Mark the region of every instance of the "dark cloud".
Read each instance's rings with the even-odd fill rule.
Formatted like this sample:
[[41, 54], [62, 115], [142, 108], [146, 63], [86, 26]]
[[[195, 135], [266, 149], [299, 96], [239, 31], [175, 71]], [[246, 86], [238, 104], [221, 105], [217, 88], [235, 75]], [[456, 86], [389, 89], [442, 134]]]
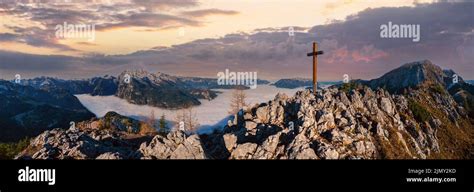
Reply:
[[17, 34], [9, 33], [0, 33], [0, 42], [18, 42], [37, 47], [51, 48], [60, 50], [69, 51], [77, 51], [77, 50], [69, 46], [59, 43], [58, 40], [54, 36], [54, 32], [47, 30], [42, 30], [37, 27], [19, 28], [21, 27], [6, 26], [12, 30]]
[[46, 56], [42, 55], [27, 54], [15, 52], [1, 51], [0, 49], [0, 68], [3, 70], [0, 70], [0, 76], [4, 79], [13, 79], [15, 74], [21, 74], [22, 77], [47, 76], [60, 76], [60, 74], [67, 74], [72, 75], [78, 71], [84, 71], [84, 69], [80, 69], [81, 66], [84, 67], [84, 65], [77, 65], [80, 63], [78, 58], [71, 57], [65, 56], [56, 56], [50, 55]]
[[88, 42], [79, 42], [75, 44], [81, 45], [92, 46], [97, 46], [97, 44]]
[[[349, 69], [359, 69], [350, 73], [359, 73], [359, 76], [367, 75], [374, 76], [370, 71], [384, 72], [388, 69], [394, 68], [405, 62], [423, 59], [429, 59], [445, 68], [451, 68], [473, 78], [474, 69], [471, 62], [466, 58], [473, 59], [472, 54], [465, 54], [466, 50], [472, 50], [474, 45], [474, 3], [450, 3], [418, 4], [414, 7], [385, 8], [369, 9], [363, 11], [355, 15], [349, 16], [346, 21], [332, 24], [313, 27], [309, 32], [314, 34], [318, 41], [331, 40], [338, 43], [337, 47], [332, 47], [328, 52], [330, 55], [332, 49], [338, 50], [334, 53], [339, 54], [348, 51], [352, 58], [342, 61], [343, 65]], [[419, 42], [413, 42], [412, 39], [386, 39], [380, 38], [380, 26], [389, 22], [396, 24], [413, 24], [420, 25], [421, 38]], [[371, 57], [362, 57], [357, 52], [365, 49], [370, 53]], [[322, 56], [323, 61], [328, 57]], [[367, 45], [372, 48], [366, 49]]]
[[289, 26], [287, 27], [273, 28], [269, 27], [265, 28], [261, 28], [253, 30], [253, 32], [285, 32], [289, 32], [290, 28], [297, 32], [304, 32], [311, 28], [306, 27], [294, 26]]
[[134, 27], [143, 27], [158, 28], [158, 29], [162, 28], [166, 28], [172, 26], [199, 26], [202, 24], [198, 21], [179, 17], [171, 15], [162, 14], [154, 13], [146, 12], [148, 13], [127, 14], [129, 15], [122, 14], [112, 16], [121, 22], [98, 25], [96, 29], [99, 30], [107, 30], [119, 28]]
[[[25, 43], [32, 46], [53, 48], [59, 51], [77, 51], [70, 47], [62, 44], [55, 38], [56, 26], [65, 24], [79, 24], [94, 25], [97, 31], [133, 27], [145, 27], [145, 30], [153, 31], [174, 28], [184, 26], [198, 27], [203, 25], [203, 22], [192, 18], [169, 14], [163, 14], [163, 10], [198, 6], [200, 4], [195, 0], [133, 0], [129, 1], [121, 0], [70, 0], [66, 1], [54, 0], [21, 1], [13, 0], [5, 0], [0, 3], [0, 15], [9, 15], [27, 20], [42, 25], [38, 27], [6, 26], [9, 29], [15, 28], [15, 34], [3, 34], [0, 38], [3, 41], [15, 41], [21, 43]], [[219, 13], [219, 10], [210, 10], [210, 12], [214, 11], [214, 14], [229, 14], [232, 11], [224, 11]], [[207, 14], [204, 12], [196, 12], [193, 14]]]
[[158, 9], [166, 8], [170, 8], [189, 7], [193, 7], [199, 5], [199, 2], [196, 0], [131, 0], [137, 5], [139, 5], [148, 8], [160, 8]]
[[64, 22], [71, 24], [82, 24], [87, 23], [98, 18], [98, 16], [88, 11], [84, 11], [76, 10], [70, 7], [60, 9], [56, 7], [51, 7], [47, 5], [41, 6], [37, 6], [18, 4], [1, 4], [0, 8], [2, 8], [2, 13], [15, 16], [19, 18], [26, 19], [41, 24], [41, 27], [29, 27], [18, 25], [3, 25], [7, 28], [15, 32], [10, 37], [14, 36], [15, 37], [8, 40], [38, 47], [42, 47], [56, 49], [60, 51], [79, 51], [71, 47], [60, 43], [58, 38], [55, 37], [56, 29], [55, 30], [56, 25], [63, 25]]
[[[327, 80], [338, 80], [344, 74], [348, 74], [353, 78], [374, 78], [404, 63], [417, 60], [428, 59], [445, 68], [451, 68], [467, 78], [473, 78], [474, 70], [472, 66], [474, 43], [473, 37], [474, 33], [474, 3], [438, 3], [436, 4], [419, 4], [414, 7], [385, 8], [369, 9], [348, 17], [345, 21], [315, 26], [305, 33], [304, 29], [295, 28], [295, 36], [289, 36], [288, 27], [261, 30], [251, 34], [242, 33], [229, 35], [216, 39], [205, 39], [173, 47], [163, 50], [144, 52], [133, 56], [135, 61], [149, 63], [148, 67], [157, 70], [175, 68], [175, 73], [192, 74], [198, 73], [210, 76], [227, 68], [235, 70], [255, 70], [269, 78], [276, 78], [288, 76], [302, 76], [309, 77], [311, 58], [306, 57], [306, 53], [310, 51], [312, 41], [317, 41], [325, 52], [319, 59], [320, 77]], [[414, 42], [410, 39], [384, 39], [380, 37], [380, 25], [390, 22], [401, 24], [418, 24], [421, 28], [421, 37], [420, 42]], [[202, 66], [201, 70], [195, 67]]]
[[52, 27], [65, 22], [72, 23], [89, 23], [97, 20], [101, 17], [99, 15], [94, 13], [90, 10], [78, 10], [73, 8], [65, 9], [61, 9], [50, 7], [46, 8], [40, 7], [35, 8], [31, 8], [21, 12], [27, 14], [30, 20], [39, 22], [48, 27]]
[[239, 12], [231, 10], [212, 9], [202, 9], [204, 10], [200, 10], [188, 11], [182, 12], [182, 15], [190, 17], [203, 17], [213, 15], [235, 15], [239, 13]]
[[10, 33], [0, 33], [0, 42], [13, 42], [17, 40], [18, 39], [18, 35], [17, 35]]

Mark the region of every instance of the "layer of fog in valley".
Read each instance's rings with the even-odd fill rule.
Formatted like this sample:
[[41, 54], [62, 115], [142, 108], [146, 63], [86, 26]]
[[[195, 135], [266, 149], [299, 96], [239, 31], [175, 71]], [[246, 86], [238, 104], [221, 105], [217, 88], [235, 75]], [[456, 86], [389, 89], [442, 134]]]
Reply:
[[[120, 114], [141, 120], [145, 120], [154, 111], [155, 116], [158, 120], [163, 113], [168, 121], [174, 121], [178, 110], [171, 110], [143, 105], [137, 105], [128, 103], [126, 100], [113, 96], [93, 96], [85, 94], [77, 95], [76, 96], [82, 104], [98, 117], [104, 116], [108, 111], [114, 111]], [[229, 116], [230, 105], [233, 90], [222, 89], [215, 90], [221, 92], [216, 98], [210, 101], [206, 100], [200, 100], [202, 104], [193, 108], [193, 110], [200, 125], [199, 129], [196, 131], [199, 133], [204, 133], [209, 132], [216, 128], [220, 128], [225, 125]], [[258, 103], [266, 102], [273, 99], [277, 93], [283, 93], [289, 96], [293, 96], [298, 91], [305, 88], [288, 89], [267, 85], [260, 85], [255, 89], [249, 89], [244, 91], [247, 97], [246, 102], [252, 106]]]

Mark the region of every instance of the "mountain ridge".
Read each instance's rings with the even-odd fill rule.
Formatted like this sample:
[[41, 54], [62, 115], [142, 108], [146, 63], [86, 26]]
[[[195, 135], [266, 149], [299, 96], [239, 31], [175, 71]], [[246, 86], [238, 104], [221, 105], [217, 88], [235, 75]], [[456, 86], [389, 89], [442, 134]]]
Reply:
[[68, 126], [71, 121], [82, 121], [95, 116], [81, 104], [78, 99], [66, 91], [61, 91], [51, 92], [34, 88], [30, 86], [25, 86], [7, 81], [0, 80], [0, 108], [5, 110], [0, 110], [0, 121], [2, 126], [0, 129], [0, 141], [14, 141], [28, 137], [35, 136], [45, 130], [61, 127]]
[[115, 95], [121, 98], [125, 99], [129, 102], [134, 104], [147, 105], [166, 108], [182, 108], [201, 104], [201, 102], [190, 93], [186, 84], [176, 77], [161, 73], [151, 73], [144, 71], [123, 71], [118, 78], [119, 81], [117, 93]]
[[[411, 90], [418, 89], [431, 89], [437, 92], [446, 92], [450, 94], [458, 104], [468, 111], [471, 118], [474, 118], [474, 85], [465, 82], [464, 79], [451, 69], [442, 69], [428, 60], [423, 60], [404, 64], [398, 68], [394, 69], [378, 78], [366, 81], [367, 80], [358, 80], [352, 81], [352, 83], [365, 85], [375, 89], [381, 87], [393, 94], [409, 94]], [[455, 80], [455, 75], [457, 75], [457, 83]]]
[[275, 87], [282, 88], [287, 88], [292, 89], [300, 87], [305, 87], [314, 85], [311, 79], [299, 78], [285, 78], [279, 80], [274, 83], [271, 84], [275, 86]]
[[[440, 66], [434, 65], [430, 60], [423, 60], [407, 63], [397, 68], [392, 70], [378, 78], [366, 81], [367, 80], [358, 80], [358, 82], [365, 84], [372, 88], [383, 87], [387, 90], [392, 93], [402, 93], [405, 89], [410, 88], [414, 88], [423, 84], [437, 84], [442, 86], [448, 89], [453, 84], [453, 75], [456, 74], [453, 70], [447, 69], [443, 70]], [[458, 76], [458, 83], [465, 83], [462, 77]]]

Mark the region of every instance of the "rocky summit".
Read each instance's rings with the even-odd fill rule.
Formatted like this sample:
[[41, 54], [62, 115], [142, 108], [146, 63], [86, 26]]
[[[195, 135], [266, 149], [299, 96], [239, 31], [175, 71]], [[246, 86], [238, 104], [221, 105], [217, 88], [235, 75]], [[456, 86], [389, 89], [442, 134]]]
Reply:
[[[299, 92], [293, 97], [289, 98], [284, 95], [277, 95], [274, 100], [243, 110], [230, 121], [221, 136], [215, 135], [208, 139], [208, 146], [211, 152], [215, 157], [237, 159], [386, 159], [401, 158], [406, 159], [445, 158], [467, 158], [473, 155], [469, 152], [462, 152], [471, 150], [473, 126], [464, 110], [457, 106], [456, 102], [448, 95], [435, 94], [427, 95], [422, 91], [414, 91], [410, 96], [392, 95], [382, 89], [374, 91], [367, 87], [346, 92], [336, 89], [326, 89], [314, 96], [309, 90]], [[430, 102], [428, 110], [435, 114], [419, 119], [419, 109], [413, 107], [415, 99], [420, 97]], [[457, 139], [456, 144], [452, 143], [452, 139]]]
[[206, 158], [198, 135], [187, 136], [183, 131], [174, 131], [164, 136], [153, 133], [144, 133], [143, 130], [147, 125], [144, 123], [118, 114], [114, 112], [109, 112], [102, 118], [78, 123], [76, 127], [72, 127], [68, 129], [55, 129], [46, 131], [30, 141], [30, 145], [15, 158], [20, 159], [169, 159], [202, 159]]
[[[450, 70], [444, 70], [440, 67], [434, 64], [428, 60], [423, 60], [404, 64], [400, 67], [393, 70], [385, 74], [379, 78], [366, 81], [361, 80], [360, 82], [367, 85], [372, 88], [376, 88], [380, 87], [385, 89], [391, 93], [399, 93], [403, 92], [406, 88], [413, 88], [419, 86], [423, 84], [434, 84], [450, 89], [453, 84], [455, 84], [453, 80], [454, 71]], [[460, 77], [458, 77], [458, 84], [465, 84], [464, 80]]]

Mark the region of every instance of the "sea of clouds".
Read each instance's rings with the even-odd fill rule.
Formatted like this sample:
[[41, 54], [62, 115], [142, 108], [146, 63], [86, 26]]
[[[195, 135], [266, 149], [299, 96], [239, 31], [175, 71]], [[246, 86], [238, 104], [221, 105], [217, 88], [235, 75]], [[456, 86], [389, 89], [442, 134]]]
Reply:
[[[169, 122], [170, 126], [174, 126], [172, 122], [175, 118], [178, 111], [143, 105], [130, 104], [126, 100], [113, 96], [93, 96], [86, 94], [79, 95], [75, 95], [83, 105], [98, 117], [103, 117], [107, 112], [114, 111], [120, 114], [137, 119], [143, 120], [151, 114], [152, 110], [158, 119], [163, 113]], [[200, 133], [208, 133], [215, 129], [221, 128], [226, 124], [229, 117], [230, 102], [231, 102], [233, 90], [221, 89], [215, 90], [221, 92], [216, 98], [210, 101], [206, 100], [200, 100], [202, 104], [193, 108], [200, 126], [197, 132]], [[279, 88], [269, 85], [260, 85], [255, 89], [249, 89], [244, 91], [247, 97], [246, 102], [252, 106], [259, 103], [266, 102], [273, 99], [277, 93], [283, 93], [289, 96], [292, 96], [299, 90], [305, 89], [303, 88], [291, 89]]]

